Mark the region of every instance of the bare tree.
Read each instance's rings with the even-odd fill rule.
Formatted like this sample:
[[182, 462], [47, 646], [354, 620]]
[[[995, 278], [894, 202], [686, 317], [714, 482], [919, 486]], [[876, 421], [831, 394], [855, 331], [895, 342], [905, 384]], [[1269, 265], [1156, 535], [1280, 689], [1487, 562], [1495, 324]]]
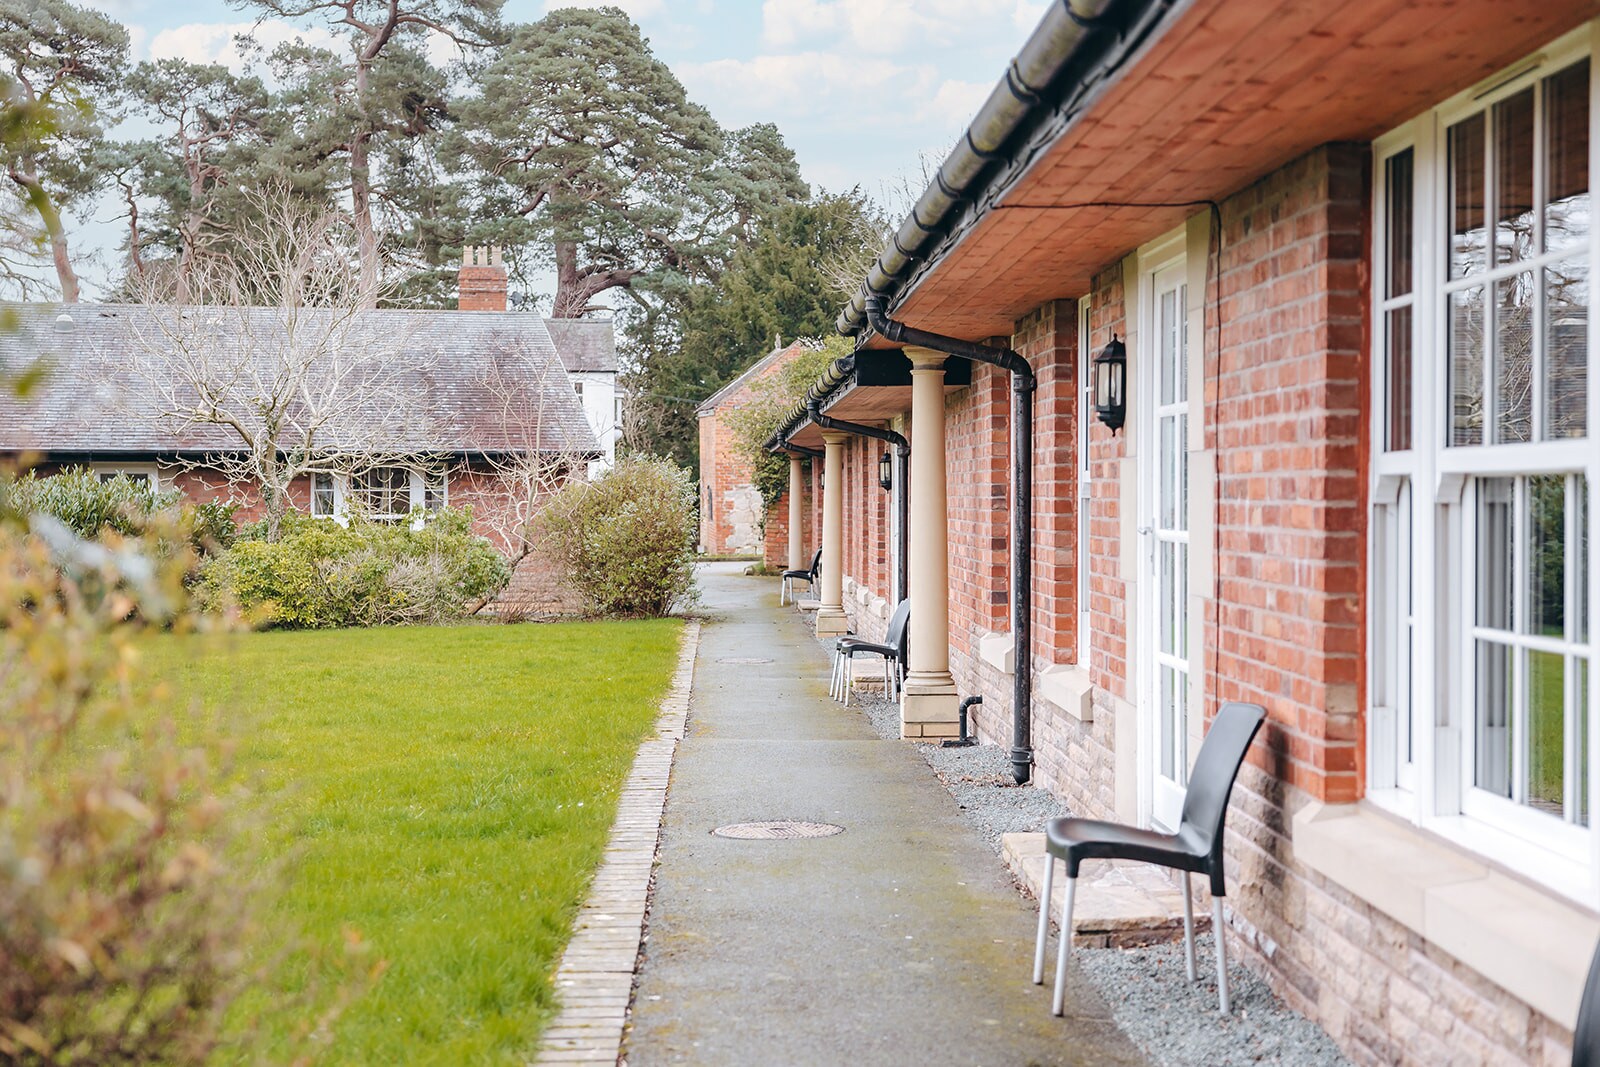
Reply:
[[485, 454], [485, 475], [495, 501], [478, 519], [500, 542], [513, 569], [536, 550], [535, 521], [550, 497], [574, 477], [582, 477], [593, 454], [571, 447], [568, 423], [572, 416], [571, 404], [562, 402], [571, 391], [568, 376], [557, 359], [544, 354], [519, 337], [494, 347], [484, 369], [483, 383], [492, 410], [485, 413], [485, 421], [502, 446]]
[[142, 309], [130, 315], [132, 342], [125, 353], [105, 353], [102, 368], [119, 361], [130, 385], [123, 402], [126, 414], [156, 425], [204, 454], [187, 465], [216, 472], [237, 490], [260, 493], [269, 539], [277, 539], [295, 482], [319, 474], [347, 477], [381, 466], [420, 466], [440, 416], [425, 387], [435, 355], [409, 348], [399, 315], [368, 310], [377, 298], [350, 248], [348, 224], [278, 189], [252, 195], [254, 208], [230, 236], [231, 256], [198, 260], [185, 281], [188, 303], [172, 300], [171, 277], [147, 276]]

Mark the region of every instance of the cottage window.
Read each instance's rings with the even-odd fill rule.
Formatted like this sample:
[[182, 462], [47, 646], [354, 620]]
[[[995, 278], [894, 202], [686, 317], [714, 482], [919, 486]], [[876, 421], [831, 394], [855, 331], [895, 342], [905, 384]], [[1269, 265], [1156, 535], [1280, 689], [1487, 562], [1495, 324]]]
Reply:
[[1596, 517], [1600, 453], [1589, 438], [1595, 353], [1588, 307], [1596, 236], [1591, 230], [1590, 166], [1593, 116], [1588, 27], [1551, 45], [1502, 79], [1462, 94], [1377, 141], [1374, 154], [1373, 442], [1369, 609], [1369, 796], [1433, 829], [1516, 863], [1519, 869], [1591, 904], [1600, 903], [1600, 844], [1588, 817], [1600, 784], [1590, 772], [1596, 696], [1596, 638], [1587, 622], [1595, 583], [1588, 532]]
[[120, 465], [106, 465], [96, 464], [91, 467], [99, 483], [108, 483], [120, 477], [136, 484], [148, 487], [153, 491], [160, 489], [160, 483], [155, 468], [151, 466], [132, 467]]
[[312, 516], [320, 518], [332, 518], [336, 515], [337, 497], [334, 476], [330, 473], [317, 473], [312, 476]]

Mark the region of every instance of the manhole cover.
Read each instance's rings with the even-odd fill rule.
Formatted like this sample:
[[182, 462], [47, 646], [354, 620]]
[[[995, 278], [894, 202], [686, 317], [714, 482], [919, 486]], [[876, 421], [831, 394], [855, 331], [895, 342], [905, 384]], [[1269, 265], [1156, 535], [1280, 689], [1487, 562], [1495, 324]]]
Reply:
[[753, 657], [723, 657], [717, 661], [724, 664], [745, 665], [750, 665], [769, 664], [775, 661], [771, 658]]
[[843, 832], [843, 827], [831, 824], [797, 821], [763, 821], [727, 825], [713, 830], [711, 834], [726, 838], [746, 840], [786, 840], [806, 838], [818, 838], [832, 836]]

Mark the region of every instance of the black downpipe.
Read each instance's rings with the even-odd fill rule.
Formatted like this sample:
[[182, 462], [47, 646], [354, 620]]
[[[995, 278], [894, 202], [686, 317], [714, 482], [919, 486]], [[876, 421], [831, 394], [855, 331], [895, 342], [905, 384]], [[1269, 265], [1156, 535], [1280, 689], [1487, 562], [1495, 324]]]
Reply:
[[1015, 670], [1013, 701], [1013, 743], [1009, 756], [1015, 781], [1020, 785], [1030, 781], [1033, 758], [1031, 735], [1031, 601], [1032, 419], [1036, 379], [1029, 362], [1014, 350], [989, 346], [913, 328], [887, 317], [880, 297], [873, 295], [866, 300], [866, 315], [873, 330], [890, 342], [923, 347], [1003, 368], [1011, 374], [1012, 388], [1011, 421], [1011, 452], [1013, 497], [1011, 511], [1012, 525], [1010, 571]]
[[883, 441], [894, 446], [897, 459], [896, 477], [900, 491], [897, 495], [896, 573], [895, 606], [906, 597], [908, 588], [908, 559], [909, 482], [910, 444], [904, 436], [892, 430], [832, 418], [822, 413], [816, 400], [808, 400], [807, 409], [811, 421], [823, 428]]
[[825, 458], [825, 452], [821, 449], [816, 449], [784, 441], [781, 446], [782, 450], [793, 452], [810, 458], [819, 460]]

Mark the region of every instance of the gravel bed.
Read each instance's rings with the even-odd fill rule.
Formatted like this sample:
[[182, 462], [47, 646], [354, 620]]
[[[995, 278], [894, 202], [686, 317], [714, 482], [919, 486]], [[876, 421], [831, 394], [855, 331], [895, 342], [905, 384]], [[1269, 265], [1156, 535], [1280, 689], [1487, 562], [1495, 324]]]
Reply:
[[[1120, 1026], [1157, 1067], [1248, 1067], [1259, 1064], [1282, 1064], [1297, 1067], [1347, 1067], [1348, 1061], [1320, 1027], [1283, 1004], [1260, 978], [1237, 963], [1229, 968], [1233, 1017], [1225, 1019], [1217, 1013], [1215, 963], [1210, 936], [1204, 933], [1197, 939], [1199, 982], [1187, 982], [1181, 942], [1135, 949], [1079, 949], [1074, 952], [1075, 963], [1094, 981]], [[1033, 785], [1017, 786], [1012, 780], [1005, 748], [993, 744], [949, 749], [935, 744], [914, 746], [998, 854], [1002, 833], [1040, 831], [1049, 819], [1071, 814], [1060, 800]], [[870, 696], [852, 699], [882, 738], [899, 739], [899, 705]]]
[[1345, 1067], [1348, 1061], [1323, 1030], [1279, 1001], [1264, 981], [1237, 963], [1229, 967], [1232, 1016], [1224, 1019], [1217, 1011], [1215, 964], [1209, 933], [1197, 938], [1197, 962], [1201, 976], [1196, 984], [1187, 982], [1181, 942], [1128, 950], [1104, 949], [1074, 952], [1078, 968], [1091, 977], [1111, 1007], [1116, 1022], [1159, 1067], [1231, 1067], [1235, 1065], [1282, 1064], [1297, 1067]]

